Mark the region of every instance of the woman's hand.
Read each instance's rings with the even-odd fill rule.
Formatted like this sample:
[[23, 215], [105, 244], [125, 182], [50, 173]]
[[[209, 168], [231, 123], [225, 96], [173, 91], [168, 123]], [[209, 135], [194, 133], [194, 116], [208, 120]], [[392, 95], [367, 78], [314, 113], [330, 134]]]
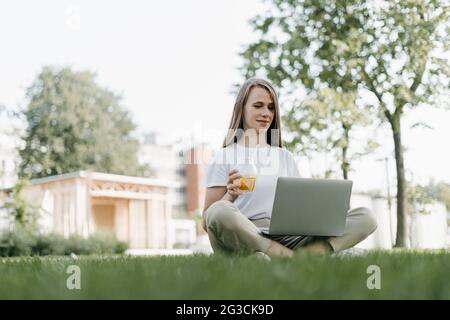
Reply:
[[242, 177], [236, 169], [233, 169], [229, 171], [228, 176], [229, 178], [227, 184], [227, 191], [223, 197], [222, 199], [234, 202], [237, 197], [243, 193], [240, 189], [240, 178]]

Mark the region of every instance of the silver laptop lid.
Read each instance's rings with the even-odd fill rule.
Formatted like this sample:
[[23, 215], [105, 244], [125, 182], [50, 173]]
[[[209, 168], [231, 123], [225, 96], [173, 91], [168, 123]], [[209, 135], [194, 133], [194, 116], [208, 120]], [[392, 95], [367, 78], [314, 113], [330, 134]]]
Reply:
[[326, 236], [336, 236], [341, 235], [344, 231], [347, 211], [349, 210], [349, 205], [352, 186], [352, 181], [348, 180], [320, 179], [312, 179], [292, 177], [278, 177], [269, 233], [273, 235], [303, 235]]

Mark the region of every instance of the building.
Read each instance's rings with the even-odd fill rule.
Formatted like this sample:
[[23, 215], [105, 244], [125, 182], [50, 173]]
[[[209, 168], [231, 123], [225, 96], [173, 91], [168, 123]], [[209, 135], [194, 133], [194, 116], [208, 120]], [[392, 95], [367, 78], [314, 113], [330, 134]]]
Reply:
[[[416, 212], [411, 212], [408, 223], [409, 227], [409, 242], [408, 247], [416, 249], [429, 249], [448, 248], [447, 213], [444, 203], [436, 202], [425, 207], [429, 213], [425, 214]], [[395, 199], [390, 207], [386, 198], [379, 196], [376, 197], [359, 193], [353, 193], [351, 199], [351, 208], [362, 206], [369, 208], [372, 212], [378, 224], [377, 229], [367, 238], [356, 246], [359, 248], [368, 249], [378, 248], [385, 249], [392, 249], [395, 243], [397, 223], [396, 208]]]
[[183, 154], [174, 144], [162, 144], [157, 142], [157, 137], [156, 133], [150, 133], [145, 135], [138, 154], [138, 158], [140, 163], [149, 165], [155, 173], [155, 178], [174, 182], [175, 186], [173, 190], [173, 199], [172, 203], [174, 216], [183, 216], [183, 214], [186, 210], [186, 190], [185, 171], [183, 158]]
[[208, 147], [204, 145], [199, 146], [187, 150], [185, 158], [186, 162], [185, 166], [186, 170], [186, 209], [190, 217], [193, 217], [197, 211], [202, 209], [204, 205], [206, 185], [205, 187], [207, 163], [212, 156], [212, 150]]
[[7, 188], [11, 187], [16, 183], [17, 177], [16, 173], [17, 169], [18, 162], [17, 147], [16, 148], [17, 139], [5, 130], [3, 130], [7, 124], [5, 119], [0, 119], [0, 188]]
[[189, 148], [185, 148], [177, 143], [167, 144], [163, 144], [158, 141], [158, 135], [153, 132], [145, 135], [139, 154], [139, 162], [147, 164], [154, 170], [157, 178], [176, 182], [174, 193], [173, 210], [175, 217], [188, 217], [193, 218], [198, 211], [201, 210], [204, 204], [205, 192], [206, 168], [207, 164], [213, 153], [209, 147], [203, 144]]
[[86, 237], [93, 233], [100, 231], [108, 231], [113, 233], [119, 240], [127, 242], [131, 249], [149, 248], [153, 249], [172, 248], [174, 238], [171, 234], [171, 226], [172, 204], [171, 191], [174, 187], [173, 183], [165, 180], [144, 178], [84, 171], [70, 173], [31, 180], [32, 185], [26, 190], [26, 196], [30, 201], [44, 210], [45, 214], [41, 222], [44, 231], [57, 233], [67, 237], [74, 234]]

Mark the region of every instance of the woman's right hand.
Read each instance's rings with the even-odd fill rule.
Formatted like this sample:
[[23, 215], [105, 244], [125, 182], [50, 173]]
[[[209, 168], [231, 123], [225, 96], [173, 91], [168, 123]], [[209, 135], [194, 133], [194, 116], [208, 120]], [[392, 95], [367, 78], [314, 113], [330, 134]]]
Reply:
[[223, 197], [222, 199], [227, 200], [234, 202], [237, 197], [243, 193], [240, 189], [240, 178], [242, 177], [236, 169], [231, 169], [228, 174], [227, 191]]

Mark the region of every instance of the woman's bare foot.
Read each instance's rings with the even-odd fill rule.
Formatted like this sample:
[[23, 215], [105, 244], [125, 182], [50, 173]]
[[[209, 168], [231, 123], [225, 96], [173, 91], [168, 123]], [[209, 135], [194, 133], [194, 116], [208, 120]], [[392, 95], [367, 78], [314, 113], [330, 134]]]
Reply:
[[267, 255], [271, 257], [280, 256], [292, 257], [294, 253], [294, 251], [284, 246], [276, 241], [272, 240], [271, 239], [271, 243], [266, 253]]
[[299, 252], [305, 252], [317, 254], [330, 254], [334, 252], [334, 251], [331, 245], [326, 241], [317, 241], [312, 243], [298, 249]]

